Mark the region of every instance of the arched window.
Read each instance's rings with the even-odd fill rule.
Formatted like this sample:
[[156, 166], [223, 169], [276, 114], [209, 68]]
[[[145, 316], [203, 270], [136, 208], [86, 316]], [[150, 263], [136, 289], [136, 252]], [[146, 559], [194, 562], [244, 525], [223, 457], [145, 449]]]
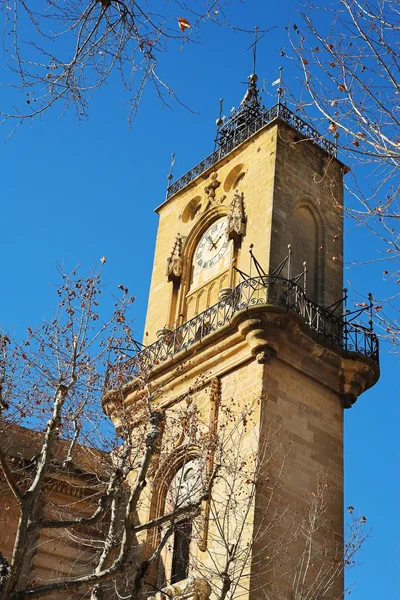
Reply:
[[[167, 510], [171, 512], [184, 507], [192, 505], [198, 502], [203, 492], [203, 472], [200, 459], [192, 459], [184, 464], [176, 473], [169, 487], [167, 497]], [[193, 521], [182, 517], [182, 521], [176, 527], [173, 542], [172, 560], [171, 569], [171, 583], [176, 583], [188, 577], [190, 564], [191, 551], [191, 547], [193, 539]]]
[[185, 521], [177, 525], [174, 536], [173, 555], [172, 559], [171, 580], [172, 584], [176, 583], [187, 578], [189, 574], [190, 556], [190, 546], [191, 542], [193, 525], [191, 521]]

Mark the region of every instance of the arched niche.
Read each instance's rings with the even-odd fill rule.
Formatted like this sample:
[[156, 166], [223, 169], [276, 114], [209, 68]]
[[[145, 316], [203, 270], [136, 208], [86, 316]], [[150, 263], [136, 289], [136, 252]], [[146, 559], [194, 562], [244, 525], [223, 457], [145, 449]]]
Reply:
[[[324, 248], [323, 239], [324, 235], [322, 218], [319, 212], [311, 201], [303, 200], [296, 205], [293, 217], [294, 217], [292, 236], [292, 277], [301, 273], [304, 269], [303, 265], [306, 261], [307, 272], [306, 279], [306, 293], [307, 297], [316, 302], [323, 302], [323, 280]], [[303, 287], [303, 279], [300, 279], [301, 286]]]
[[224, 181], [223, 188], [226, 193], [227, 193], [237, 188], [237, 187], [240, 182], [244, 177], [246, 173], [246, 166], [241, 163], [232, 168], [226, 177]]
[[202, 200], [201, 196], [196, 196], [187, 203], [182, 213], [181, 218], [182, 222], [185, 223], [192, 221], [197, 217], [198, 217], [201, 211], [202, 205]]

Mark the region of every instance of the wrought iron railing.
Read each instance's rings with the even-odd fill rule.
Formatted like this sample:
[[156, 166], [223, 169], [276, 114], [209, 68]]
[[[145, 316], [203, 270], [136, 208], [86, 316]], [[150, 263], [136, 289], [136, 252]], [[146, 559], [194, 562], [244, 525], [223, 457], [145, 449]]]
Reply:
[[300, 315], [306, 325], [318, 335], [326, 343], [347, 353], [354, 352], [364, 355], [379, 363], [379, 350], [378, 339], [371, 328], [352, 322], [347, 321], [345, 316], [341, 317], [318, 305], [306, 297], [303, 290], [296, 284], [286, 279], [269, 275], [245, 279], [237, 286], [231, 294], [174, 330], [165, 330], [163, 337], [129, 358], [123, 357], [109, 368], [107, 383], [107, 389], [115, 388], [131, 380], [140, 374], [146, 374], [153, 368], [170, 359], [229, 323], [237, 313], [250, 307], [271, 305], [283, 307]]
[[185, 174], [174, 182], [170, 184], [167, 190], [167, 198], [171, 197], [230, 152], [276, 118], [280, 118], [333, 156], [337, 155], [337, 149], [335, 144], [324, 137], [313, 127], [307, 123], [283, 104], [277, 104], [269, 109], [262, 108], [256, 116], [254, 115], [240, 127], [233, 129], [230, 133], [225, 142], [222, 140], [220, 146], [211, 154]]

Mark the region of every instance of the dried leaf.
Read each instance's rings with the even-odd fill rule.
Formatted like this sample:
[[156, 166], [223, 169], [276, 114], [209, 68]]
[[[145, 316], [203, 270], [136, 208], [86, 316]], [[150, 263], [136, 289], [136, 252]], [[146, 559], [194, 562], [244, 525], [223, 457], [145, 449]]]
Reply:
[[178, 24], [180, 29], [182, 33], [184, 33], [186, 29], [191, 28], [191, 26], [187, 19], [180, 17], [176, 20], [178, 20]]

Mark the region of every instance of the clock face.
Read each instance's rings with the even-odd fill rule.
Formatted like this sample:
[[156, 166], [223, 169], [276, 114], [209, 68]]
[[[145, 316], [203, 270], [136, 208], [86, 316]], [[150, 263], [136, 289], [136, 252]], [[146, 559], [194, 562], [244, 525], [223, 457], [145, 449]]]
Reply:
[[201, 239], [196, 252], [194, 261], [196, 270], [205, 270], [210, 269], [219, 263], [223, 258], [228, 248], [228, 238], [226, 234], [226, 228], [227, 224], [225, 219], [221, 219], [211, 225], [203, 235]]

